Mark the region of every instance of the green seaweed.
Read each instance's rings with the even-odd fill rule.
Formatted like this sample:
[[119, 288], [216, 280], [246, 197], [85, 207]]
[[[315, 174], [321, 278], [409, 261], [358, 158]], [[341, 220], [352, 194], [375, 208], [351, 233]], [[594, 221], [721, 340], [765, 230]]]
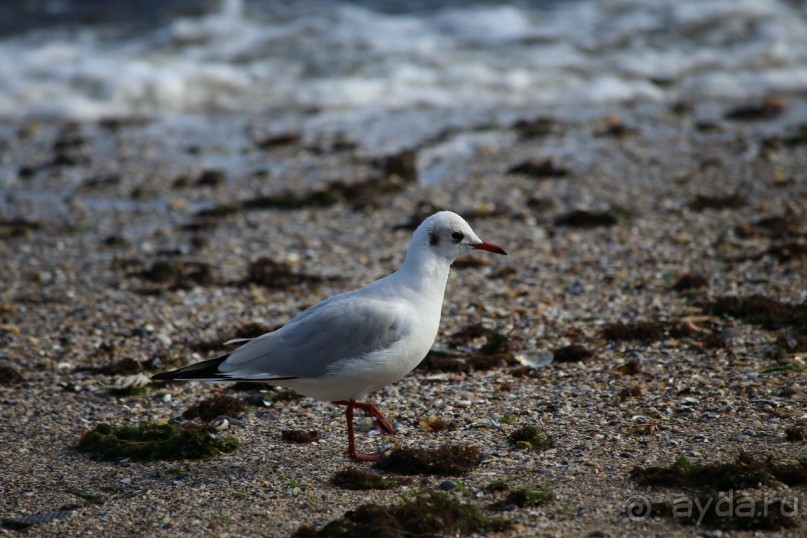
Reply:
[[333, 475], [330, 480], [332, 484], [343, 489], [356, 490], [385, 490], [394, 488], [411, 482], [411, 479], [393, 478], [385, 477], [377, 473], [354, 467], [349, 467]]
[[512, 528], [512, 522], [506, 519], [486, 517], [476, 505], [464, 503], [452, 495], [435, 492], [430, 492], [404, 500], [396, 506], [382, 506], [375, 504], [366, 504], [348, 512], [341, 519], [330, 522], [319, 530], [310, 526], [302, 526], [293, 534], [293, 538], [333, 538], [366, 537], [388, 538], [406, 536], [434, 537], [439, 536], [462, 536], [492, 532], [504, 532]]
[[105, 500], [103, 495], [99, 493], [86, 492], [77, 488], [71, 487], [64, 490], [68, 493], [77, 496], [85, 501], [85, 506], [99, 505], [104, 503]]
[[10, 365], [2, 364], [0, 367], [0, 386], [12, 385], [13, 384], [21, 383], [25, 380], [21, 373], [15, 368]]
[[319, 432], [315, 430], [283, 430], [281, 433], [282, 440], [286, 442], [298, 444], [306, 444], [315, 442], [319, 440], [320, 436]]
[[681, 455], [672, 465], [667, 467], [653, 466], [645, 468], [636, 467], [631, 472], [631, 477], [644, 486], [658, 486], [709, 489], [723, 491], [752, 488], [778, 481], [793, 486], [807, 484], [807, 461], [793, 464], [779, 464], [770, 459], [762, 461], [745, 452], [741, 452], [734, 463], [693, 464]]
[[594, 356], [594, 352], [578, 344], [573, 344], [561, 347], [552, 350], [553, 356], [553, 360], [555, 363], [562, 362], [579, 362], [589, 359]]
[[183, 413], [182, 417], [188, 419], [193, 419], [197, 418], [205, 422], [210, 421], [222, 415], [231, 417], [235, 417], [246, 410], [246, 405], [242, 399], [233, 397], [222, 393], [217, 393], [210, 397], [201, 401], [190, 407]]
[[807, 302], [799, 304], [790, 304], [759, 294], [748, 296], [721, 296], [704, 306], [707, 313], [720, 316], [729, 316], [740, 319], [752, 324], [758, 325], [767, 330], [773, 330], [787, 327], [791, 327], [795, 330], [796, 336], [807, 336]]
[[804, 441], [807, 437], [807, 426], [798, 424], [787, 427], [785, 430], [786, 439], [791, 442], [795, 442]]
[[82, 434], [78, 447], [80, 451], [91, 454], [101, 460], [114, 460], [122, 458], [129, 458], [139, 460], [159, 460], [202, 459], [212, 457], [224, 452], [232, 452], [238, 448], [239, 442], [235, 437], [214, 437], [203, 427], [196, 425], [160, 424], [146, 422], [135, 426], [121, 426], [117, 427], [107, 424], [100, 424], [93, 429]]
[[605, 325], [602, 330], [602, 336], [607, 339], [613, 341], [637, 341], [650, 342], [660, 340], [664, 337], [664, 331], [665, 327], [663, 323], [644, 321], [638, 321], [627, 324], [622, 322], [609, 323]]
[[779, 364], [763, 368], [758, 372], [761, 374], [778, 373], [797, 372], [801, 372], [805, 369], [796, 365], [788, 364]]
[[510, 491], [505, 499], [492, 504], [490, 508], [496, 510], [511, 510], [517, 507], [520, 508], [540, 506], [549, 502], [554, 499], [553, 493], [545, 489], [538, 489], [525, 486], [521, 486]]
[[485, 343], [480, 347], [479, 352], [484, 355], [491, 355], [504, 353], [508, 351], [510, 346], [508, 336], [493, 330], [487, 330], [485, 333]]
[[520, 428], [510, 433], [508, 437], [509, 442], [515, 447], [533, 451], [543, 451], [553, 447], [554, 443], [553, 439], [549, 436], [545, 435], [539, 427], [528, 425]]
[[434, 449], [418, 448], [402, 448], [396, 449], [375, 464], [376, 468], [406, 475], [420, 474], [431, 475], [454, 475], [463, 474], [477, 467], [481, 462], [481, 452], [479, 447], [460, 445], [445, 444]]

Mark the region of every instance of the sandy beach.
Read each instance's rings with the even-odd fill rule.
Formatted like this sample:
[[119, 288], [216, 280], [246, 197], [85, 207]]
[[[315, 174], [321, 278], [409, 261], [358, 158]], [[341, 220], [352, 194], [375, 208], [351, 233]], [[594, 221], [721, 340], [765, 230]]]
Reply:
[[[3, 536], [290, 536], [300, 525], [322, 526], [365, 503], [391, 505], [419, 492], [440, 490], [514, 524], [507, 536], [746, 535], [678, 522], [671, 516], [627, 517], [626, 505], [639, 496], [661, 504], [696, 495], [693, 489], [642, 485], [630, 474], [636, 467], [668, 466], [681, 456], [696, 464], [734, 463], [742, 452], [783, 463], [803, 462], [807, 393], [804, 380], [807, 229], [807, 140], [800, 114], [807, 102], [790, 97], [766, 102], [720, 103], [705, 111], [692, 102], [672, 107], [626, 107], [582, 120], [526, 112], [519, 122], [444, 133], [444, 140], [485, 130], [508, 142], [481, 144], [461, 161], [464, 178], [421, 182], [411, 158], [438, 142], [426, 139], [409, 154], [382, 154], [344, 139], [254, 135], [273, 131], [258, 118], [222, 120], [214, 134], [180, 135], [148, 120], [91, 122], [23, 121], [4, 126], [0, 144], [19, 169], [0, 220], [0, 493]], [[348, 467], [342, 407], [319, 402], [194, 383], [152, 384], [133, 396], [111, 391], [139, 371], [146, 375], [212, 356], [241, 331], [273, 329], [326, 296], [359, 287], [399, 267], [414, 224], [436, 209], [451, 209], [466, 217], [479, 235], [508, 249], [509, 257], [466, 256], [451, 273], [436, 349], [455, 354], [459, 365], [451, 372], [422, 368], [370, 397], [400, 430], [395, 437], [376, 437], [361, 420], [360, 450], [439, 446], [451, 443], [481, 448], [481, 465], [456, 476], [416, 476], [407, 484], [384, 491], [349, 491], [331, 484], [333, 474]], [[237, 437], [239, 449], [206, 460], [100, 461], [76, 449], [82, 433], [104, 423], [115, 426], [174, 422], [193, 404], [220, 392], [252, 403], [215, 435]], [[798, 515], [776, 535], [803, 535], [807, 488], [773, 480], [732, 493], [796, 505]], [[487, 487], [496, 481], [551, 491], [552, 502], [495, 512], [489, 506], [503, 497]], [[457, 338], [463, 329], [478, 324], [508, 339], [490, 369], [462, 368], [486, 338]], [[508, 442], [508, 435], [522, 426], [539, 426], [555, 443], [548, 451], [530, 451]], [[771, 317], [762, 319], [729, 304], [758, 295], [768, 299]], [[318, 442], [294, 445], [280, 439], [284, 430], [317, 430]], [[13, 519], [63, 510], [18, 532]], [[205, 163], [244, 162], [241, 175]], [[566, 358], [558, 351], [574, 344], [591, 353]], [[564, 159], [546, 149], [560, 147], [583, 159]], [[440, 432], [424, 427], [432, 416], [447, 424]]]

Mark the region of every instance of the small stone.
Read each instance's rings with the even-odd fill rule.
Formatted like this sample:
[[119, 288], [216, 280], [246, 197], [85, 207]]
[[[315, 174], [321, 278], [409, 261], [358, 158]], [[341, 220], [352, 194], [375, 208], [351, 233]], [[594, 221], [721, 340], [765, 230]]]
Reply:
[[531, 369], [539, 368], [550, 364], [554, 361], [554, 356], [553, 352], [547, 349], [541, 349], [528, 353], [524, 353], [516, 355], [515, 358], [519, 363]]
[[445, 480], [438, 485], [438, 489], [445, 491], [452, 491], [458, 488], [459, 486], [457, 482], [453, 480]]
[[368, 417], [364, 417], [356, 420], [355, 424], [356, 430], [362, 433], [366, 433], [374, 431], [374, 423], [372, 419]]
[[208, 428], [217, 431], [223, 431], [228, 429], [230, 425], [230, 421], [224, 417], [219, 417], [214, 419], [207, 424]]

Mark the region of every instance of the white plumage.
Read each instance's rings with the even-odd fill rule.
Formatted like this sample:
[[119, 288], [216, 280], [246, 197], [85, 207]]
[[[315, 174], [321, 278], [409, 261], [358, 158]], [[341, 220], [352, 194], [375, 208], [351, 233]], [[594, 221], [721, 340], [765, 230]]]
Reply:
[[290, 388], [306, 396], [347, 406], [350, 455], [357, 459], [373, 459], [374, 455], [356, 454], [352, 424], [353, 407], [361, 408], [376, 418], [383, 430], [392, 433], [392, 428], [374, 406], [357, 402], [373, 391], [397, 380], [415, 368], [428, 352], [437, 334], [446, 284], [451, 263], [462, 253], [474, 248], [505, 255], [500, 247], [480, 240], [466, 222], [457, 214], [445, 210], [428, 217], [415, 231], [403, 265], [398, 271], [356, 290], [331, 297], [307, 309], [278, 330], [249, 341], [229, 354], [153, 377], [158, 380], [183, 379], [217, 382], [228, 381], [248, 381], [269, 383]]

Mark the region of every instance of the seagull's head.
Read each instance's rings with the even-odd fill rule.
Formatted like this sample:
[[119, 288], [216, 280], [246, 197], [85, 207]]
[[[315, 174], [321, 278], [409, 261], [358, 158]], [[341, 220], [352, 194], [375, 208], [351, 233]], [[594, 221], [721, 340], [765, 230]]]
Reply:
[[475, 233], [464, 219], [457, 214], [449, 211], [441, 211], [425, 219], [415, 233], [415, 238], [421, 245], [425, 242], [427, 249], [437, 256], [453, 262], [458, 256], [473, 249], [486, 251], [492, 253], [506, 255], [505, 251], [497, 245], [481, 240]]

